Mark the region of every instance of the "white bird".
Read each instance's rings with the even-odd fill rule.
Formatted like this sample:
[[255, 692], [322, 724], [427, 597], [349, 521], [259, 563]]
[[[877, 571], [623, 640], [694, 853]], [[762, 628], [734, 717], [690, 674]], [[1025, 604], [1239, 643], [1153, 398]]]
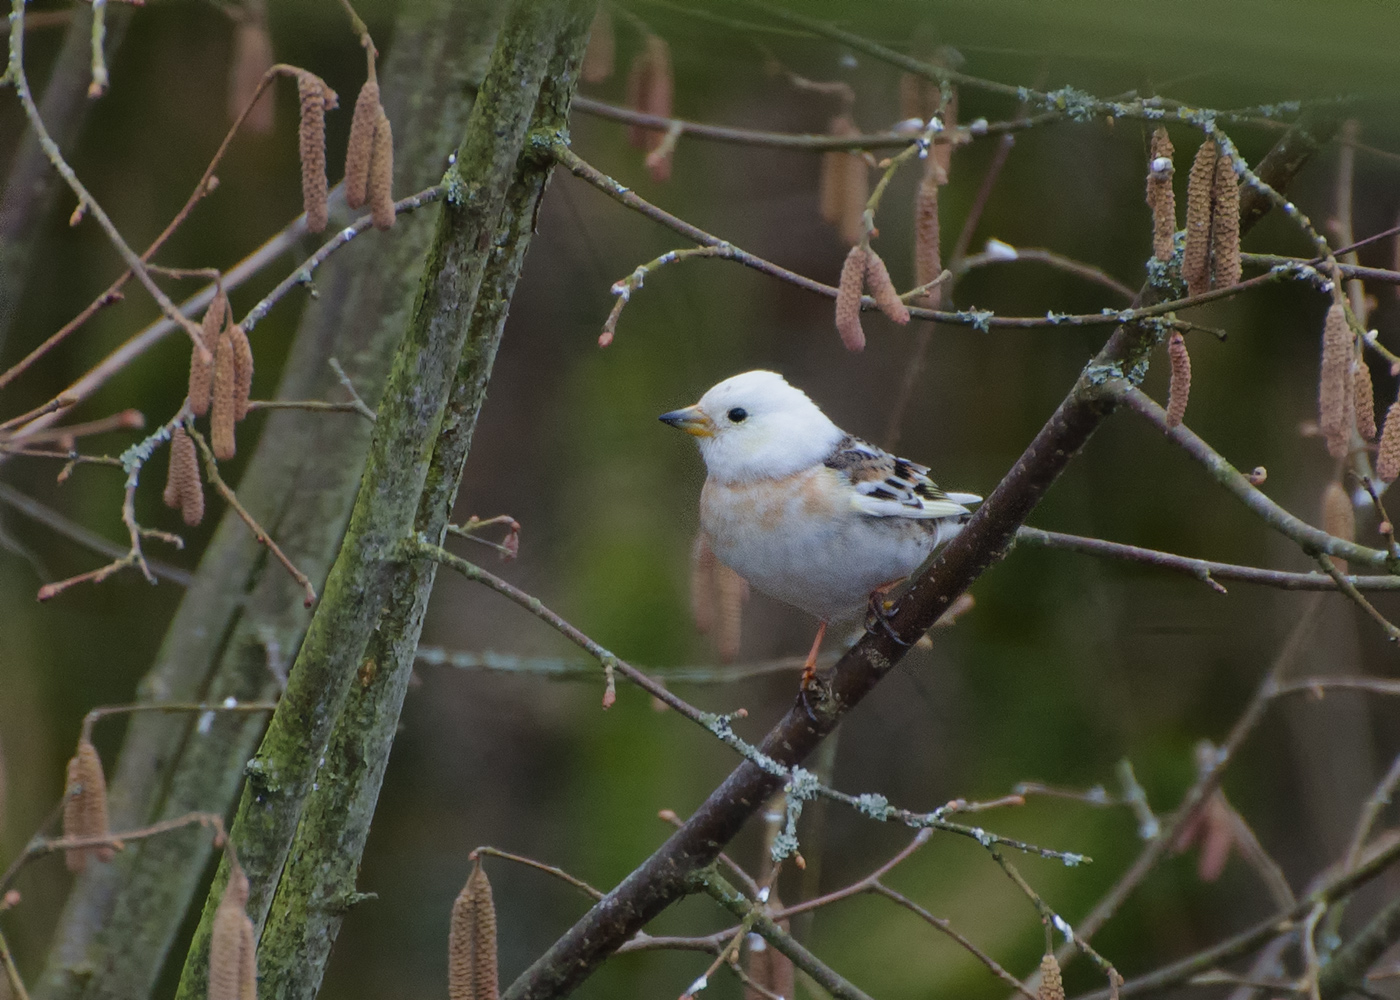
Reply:
[[853, 617], [889, 588], [912, 573], [933, 551], [960, 531], [979, 495], [943, 492], [927, 477], [928, 468], [892, 455], [841, 430], [803, 393], [774, 372], [758, 370], [736, 375], [714, 386], [694, 405], [660, 415], [660, 420], [695, 436], [708, 472], [700, 503], [701, 529], [714, 555], [760, 590], [816, 617], [821, 624], [804, 667], [804, 685], [811, 679], [827, 623]]

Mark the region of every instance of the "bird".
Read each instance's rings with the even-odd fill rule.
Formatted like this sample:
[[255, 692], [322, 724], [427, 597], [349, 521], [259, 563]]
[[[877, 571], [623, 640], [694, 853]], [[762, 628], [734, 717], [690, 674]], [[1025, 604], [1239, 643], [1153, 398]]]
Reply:
[[803, 667], [803, 688], [814, 679], [818, 652], [829, 624], [851, 618], [867, 607], [880, 615], [879, 598], [914, 571], [930, 554], [960, 532], [981, 497], [970, 493], [944, 492], [928, 477], [929, 468], [890, 453], [842, 430], [803, 392], [774, 371], [756, 370], [735, 375], [713, 386], [693, 405], [661, 414], [659, 420], [695, 437], [708, 474], [700, 496], [700, 531], [714, 555], [760, 591], [816, 617], [819, 629]]

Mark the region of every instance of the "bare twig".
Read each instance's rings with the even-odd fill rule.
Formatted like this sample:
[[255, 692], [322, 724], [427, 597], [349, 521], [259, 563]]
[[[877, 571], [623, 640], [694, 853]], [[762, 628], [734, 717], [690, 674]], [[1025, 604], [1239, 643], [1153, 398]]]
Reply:
[[479, 846], [470, 853], [469, 857], [474, 859], [479, 855], [495, 857], [521, 864], [547, 873], [577, 888], [596, 901], [605, 895], [584, 881], [566, 872], [562, 869], [523, 856], [510, 853], [488, 846]]

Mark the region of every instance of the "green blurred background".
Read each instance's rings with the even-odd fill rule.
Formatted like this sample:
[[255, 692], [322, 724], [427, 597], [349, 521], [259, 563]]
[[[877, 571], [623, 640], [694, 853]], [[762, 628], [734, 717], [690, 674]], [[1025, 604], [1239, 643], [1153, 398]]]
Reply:
[[[661, 271], [631, 300], [611, 348], [595, 346], [614, 280], [682, 241], [565, 174], [551, 182], [461, 491], [460, 516], [508, 513], [523, 523], [521, 558], [501, 571], [630, 662], [658, 668], [716, 661], [687, 614], [688, 560], [703, 467], [689, 442], [654, 420], [729, 374], [761, 366], [782, 371], [849, 431], [881, 440], [915, 335], [872, 315], [864, 354], [844, 352], [832, 328], [830, 302], [726, 262], [699, 261]], [[833, 783], [916, 809], [1005, 794], [1020, 780], [1113, 788], [1116, 762], [1130, 758], [1154, 805], [1167, 811], [1193, 778], [1196, 740], [1223, 739], [1308, 597], [1234, 585], [1225, 597], [1192, 580], [1057, 552], [1017, 551], [974, 586], [975, 611], [905, 661], [841, 728]], [[611, 712], [599, 711], [600, 686], [424, 667], [409, 698], [359, 883], [380, 897], [346, 919], [324, 996], [444, 996], [447, 913], [478, 843], [537, 857], [606, 889], [668, 835], [657, 810], [691, 811], [736, 762], [715, 740], [624, 685]], [[1348, 95], [1365, 144], [1400, 152], [1400, 10], [1389, 4], [1028, 2], [809, 4], [803, 8], [906, 51], [916, 33], [960, 50], [968, 73], [1012, 84], [1072, 85], [1104, 97], [1135, 89], [1217, 108]], [[8, 863], [55, 803], [82, 714], [93, 705], [129, 701], [181, 594], [175, 585], [145, 586], [133, 573], [36, 605], [39, 583], [97, 566], [99, 558], [7, 511], [0, 523], [39, 563], [0, 551], [0, 739], [9, 786], [0, 827], [0, 863]], [[133, 245], [146, 245], [180, 205], [222, 136], [232, 24], [211, 4], [163, 0], [138, 11], [71, 161]], [[1193, 319], [1231, 331], [1226, 343], [1195, 334], [1190, 425], [1240, 467], [1267, 466], [1269, 494], [1312, 521], [1333, 463], [1298, 426], [1312, 417], [1322, 296], [1294, 285], [1204, 308]], [[1106, 329], [993, 332], [939, 326], [901, 427], [900, 449], [951, 488], [988, 493], [1051, 412]], [[1343, 851], [1359, 804], [1400, 747], [1394, 708], [1358, 695], [1273, 708], [1224, 786], [1298, 889]], [[1150, 247], [1141, 122], [1056, 124], [1020, 133], [973, 240], [1046, 247], [1097, 265], [1136, 288]], [[1117, 417], [1097, 435], [1032, 518], [1032, 524], [1229, 561], [1305, 570], [1310, 564], [1130, 415]], [[582, 156], [669, 210], [782, 266], [833, 283], [847, 248], [817, 214], [818, 156], [681, 139], [671, 182], [652, 182], [619, 124], [575, 114], [572, 139]], [[837, 105], [766, 74], [757, 40], [804, 77], [851, 83], [860, 127], [880, 131], [898, 119], [898, 71], [821, 39], [745, 32], [686, 16], [681, 5], [640, 1], [628, 7], [672, 44], [678, 117], [781, 131], [823, 131]], [[821, 911], [806, 932], [818, 953], [875, 996], [1003, 996], [1005, 989], [948, 940], [885, 900], [861, 898]], [[1201, 884], [1191, 855], [1168, 859], [1094, 943], [1129, 976], [1213, 941], [1271, 912], [1259, 879], [1236, 857], [1217, 883]], [[161, 255], [166, 264], [229, 267], [299, 212], [293, 94], [282, 92], [275, 133], [238, 139], [219, 174], [222, 185]], [[940, 835], [889, 880], [1020, 974], [1034, 968], [1044, 940], [1036, 914], [975, 843]], [[1073, 924], [1140, 849], [1132, 814], [1047, 798], [985, 817], [988, 828], [1095, 858], [1077, 870], [1033, 858], [1018, 863], [1031, 882]], [[51, 213], [0, 368], [10, 365], [105, 287], [120, 265], [91, 222], [70, 230], [66, 194]], [[442, 577], [423, 641], [455, 649], [575, 658], [575, 650], [534, 619], [481, 588]], [[287, 0], [269, 10], [277, 59], [314, 69], [343, 95], [328, 131], [332, 164], [342, 149], [364, 59], [331, 0]], [[586, 899], [533, 871], [492, 863], [507, 982], [582, 913]], [[1106, 291], [1031, 262], [974, 271], [957, 289], [955, 303], [1021, 316], [1119, 305]], [[135, 290], [3, 394], [3, 417], [42, 403], [156, 314]], [[905, 833], [835, 809], [810, 810], [805, 838], [825, 892], [865, 873], [905, 841]], [[120, 543], [120, 480], [110, 469], [82, 468], [60, 488], [50, 463], [8, 461], [0, 479]], [[1352, 608], [1331, 595], [1298, 672], [1393, 672], [1396, 651]], [[134, 405], [159, 422], [180, 406], [188, 350], [171, 338], [82, 407], [84, 419]], [[676, 996], [705, 968], [705, 955], [656, 953], [611, 960], [580, 996]], [[24, 907], [3, 919], [24, 971], [36, 974], [69, 877], [50, 859], [23, 876]], [[676, 687], [704, 709], [750, 712], [739, 732], [756, 739], [792, 702], [795, 674], [718, 687]], [[813, 624], [799, 613], [757, 596], [747, 605], [742, 662], [802, 653]], [[1354, 213], [1358, 237], [1395, 225], [1400, 199], [1396, 159], [1357, 152]], [[913, 170], [894, 179], [876, 241], [899, 286], [911, 284]], [[994, 137], [956, 152], [941, 204], [946, 254], [996, 147]], [[256, 397], [269, 395], [307, 296], [293, 294], [255, 329]], [[1308, 164], [1292, 194], [1319, 224], [1334, 214], [1335, 145]], [[707, 932], [726, 924], [703, 898], [666, 913], [653, 932]], [[1246, 239], [1246, 250], [1305, 254], [1307, 243], [1273, 217]], [[619, 103], [638, 33], [617, 18], [619, 73], [584, 93]], [[1372, 325], [1396, 348], [1400, 315], [1393, 289], [1378, 285]], [[963, 89], [961, 118], [1008, 118], [1011, 102]], [[16, 101], [0, 94], [0, 150], [8, 163], [22, 132]], [[240, 314], [296, 264], [290, 256], [233, 295]], [[357, 4], [384, 50], [392, 47], [394, 3]], [[145, 524], [176, 528], [150, 482], [137, 500]], [[1240, 126], [1231, 135], [1254, 163], [1277, 133]], [[36, 85], [62, 31], [30, 37]], [[210, 521], [188, 534], [191, 551], [159, 557], [193, 569]], [[1194, 138], [1176, 129], [1179, 198]], [[748, 829], [731, 853], [756, 863], [759, 831]], [[1362, 262], [1390, 267], [1392, 242], [1364, 248]], [[92, 440], [87, 449], [117, 454], [135, 433]], [[97, 745], [111, 759], [121, 723], [103, 724]], [[1396, 380], [1376, 368], [1378, 399], [1392, 399]], [[734, 980], [718, 976], [715, 996], [738, 996]], [[1362, 512], [1363, 540], [1375, 545], [1374, 518]], [[1071, 990], [1099, 982], [1076, 966]], [[738, 5], [710, 8], [762, 21]]]

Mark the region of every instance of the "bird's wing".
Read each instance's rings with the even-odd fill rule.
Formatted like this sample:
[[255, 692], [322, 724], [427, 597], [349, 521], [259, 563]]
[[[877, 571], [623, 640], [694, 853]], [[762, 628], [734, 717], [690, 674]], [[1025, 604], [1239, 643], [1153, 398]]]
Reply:
[[927, 477], [929, 468], [891, 454], [850, 435], [842, 440], [824, 464], [845, 476], [853, 488], [852, 507], [869, 516], [932, 519], [958, 516], [970, 513], [965, 505], [980, 502], [980, 496], [966, 493], [946, 493]]

